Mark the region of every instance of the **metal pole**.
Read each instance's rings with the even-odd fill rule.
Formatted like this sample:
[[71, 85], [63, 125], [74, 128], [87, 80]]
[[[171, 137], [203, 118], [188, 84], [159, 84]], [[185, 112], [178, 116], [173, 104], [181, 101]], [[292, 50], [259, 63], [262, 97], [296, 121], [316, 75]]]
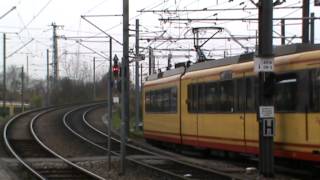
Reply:
[[[140, 99], [139, 76], [139, 63], [136, 58], [135, 69], [135, 94], [136, 104], [136, 108], [135, 112], [136, 116], [135, 121], [136, 119], [135, 126], [135, 131], [138, 131], [138, 127], [140, 122]], [[136, 52], [136, 57], [139, 56], [139, 19], [136, 19], [136, 42], [135, 46]]]
[[[142, 86], [143, 74], [142, 76], [143, 72], [143, 66], [141, 63], [140, 68], [141, 68], [140, 73], [140, 90], [142, 94]], [[141, 96], [140, 95], [140, 97], [141, 97]]]
[[[260, 108], [261, 109], [266, 106], [273, 108], [273, 102], [272, 98], [265, 97], [265, 93], [269, 93], [265, 89], [271, 84], [266, 84], [266, 80], [272, 76], [273, 72], [259, 72], [258, 76], [259, 80], [258, 88], [258, 98], [257, 117], [259, 125], [259, 167], [260, 173], [266, 177], [272, 177], [274, 174], [274, 168], [273, 145], [273, 136], [266, 136], [264, 133], [264, 127], [266, 120], [260, 112]], [[258, 56], [262, 58], [269, 59], [273, 64], [273, 40], [272, 36], [273, 28], [273, 24], [272, 20], [273, 16], [273, 1], [267, 0], [260, 0], [261, 4], [259, 8], [259, 47]], [[273, 124], [273, 118], [272, 121]], [[271, 127], [274, 128], [274, 126]]]
[[22, 112], [24, 112], [24, 68], [22, 65], [21, 72], [21, 102]]
[[157, 61], [157, 70], [153, 71], [156, 72], [160, 70], [160, 64], [158, 59]]
[[112, 78], [113, 80], [112, 76], [113, 72], [112, 74], [112, 39], [110, 36], [109, 49], [109, 73], [108, 90], [108, 128], [107, 126], [108, 130], [108, 170], [112, 169], [111, 168], [111, 137], [112, 119]]
[[309, 19], [310, 7], [310, 0], [303, 0], [303, 9], [302, 13], [304, 20], [303, 18], [302, 27], [302, 43], [309, 43], [309, 21], [308, 17]]
[[27, 55], [27, 72], [26, 85], [27, 90], [28, 89], [29, 81], [29, 59]]
[[311, 20], [310, 24], [311, 22], [310, 33], [310, 43], [313, 44], [314, 44], [315, 36], [315, 19], [314, 21], [315, 14], [313, 13], [311, 13]]
[[47, 87], [46, 92], [46, 106], [49, 106], [50, 104], [50, 81], [49, 66], [49, 49], [47, 49], [46, 52], [47, 68], [47, 76], [46, 89]]
[[149, 72], [148, 70], [150, 76], [152, 73], [151, 71], [152, 67], [151, 68], [152, 64], [152, 49], [153, 48], [149, 47]]
[[129, 0], [123, 0], [123, 59], [121, 71], [122, 78], [121, 79], [121, 85], [122, 87], [121, 96], [121, 147], [120, 154], [121, 152], [120, 162], [121, 160], [120, 169], [120, 174], [125, 174], [125, 168], [126, 146], [126, 142], [129, 124], [128, 125], [129, 119]]
[[[143, 73], [142, 69], [143, 71], [142, 62], [140, 66], [141, 67], [140, 70], [140, 99], [142, 99], [143, 95], [142, 96], [143, 89], [143, 87], [142, 84], [143, 86], [142, 81], [142, 71]], [[142, 106], [143, 106], [141, 102], [141, 108], [142, 110]], [[143, 100], [142, 101], [143, 103]]]
[[96, 74], [95, 71], [95, 56], [93, 59], [93, 100], [97, 99], [96, 98], [96, 80], [95, 77], [96, 79], [95, 74]]
[[54, 80], [54, 88], [56, 88], [58, 77], [58, 54], [57, 50], [58, 52], [57, 45], [57, 38], [56, 31], [57, 25], [54, 23], [52, 23], [53, 31], [53, 39], [52, 37], [53, 43], [53, 72], [54, 76], [53, 74]]
[[5, 117], [6, 113], [6, 35], [7, 34], [3, 33], [3, 114]]
[[285, 45], [285, 39], [286, 41], [285, 34], [285, 19], [282, 19], [281, 22], [281, 45]]
[[[140, 69], [140, 98], [142, 98], [143, 94], [142, 95], [143, 91], [143, 65], [141, 62]], [[141, 110], [142, 108], [142, 102], [141, 104]]]

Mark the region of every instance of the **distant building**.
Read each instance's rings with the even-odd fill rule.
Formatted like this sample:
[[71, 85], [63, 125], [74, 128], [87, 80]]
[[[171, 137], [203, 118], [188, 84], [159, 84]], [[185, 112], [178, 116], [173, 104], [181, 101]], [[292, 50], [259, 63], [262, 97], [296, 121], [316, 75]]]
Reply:
[[4, 109], [2, 105], [3, 105], [3, 101], [1, 99], [0, 101], [0, 115], [8, 115], [13, 116], [15, 114], [23, 112], [25, 110], [30, 108], [30, 104], [28, 103], [24, 103], [24, 107], [23, 108], [21, 102], [13, 101], [6, 101], [6, 108]]

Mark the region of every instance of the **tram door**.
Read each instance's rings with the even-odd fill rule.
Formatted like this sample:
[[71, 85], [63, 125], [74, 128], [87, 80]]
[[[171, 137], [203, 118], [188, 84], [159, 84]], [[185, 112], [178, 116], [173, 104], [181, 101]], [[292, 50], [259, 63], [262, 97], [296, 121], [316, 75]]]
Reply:
[[[240, 126], [241, 126], [240, 130], [244, 132], [240, 133], [242, 134], [241, 138], [242, 144], [245, 148], [246, 147], [246, 125], [246, 113], [245, 109], [246, 105], [246, 79], [242, 77], [235, 80], [234, 81], [234, 104], [234, 110], [238, 116], [236, 117], [239, 117], [238, 121], [240, 122]], [[246, 149], [244, 148], [243, 148], [244, 151]]]
[[258, 148], [258, 130], [259, 132], [257, 117], [255, 110], [256, 106], [255, 95], [256, 97], [255, 83], [256, 85], [255, 78], [252, 76], [248, 77], [244, 77], [241, 85], [242, 89], [241, 100], [243, 105], [242, 108], [243, 113], [244, 131], [244, 141], [246, 149], [246, 152], [250, 153], [254, 153], [254, 149]]
[[196, 80], [194, 80], [185, 85], [183, 89], [182, 87], [181, 95], [183, 100], [184, 99], [186, 104], [182, 103], [181, 113], [182, 115], [181, 120], [182, 118], [181, 129], [182, 139], [182, 143], [194, 146], [198, 146], [198, 110], [199, 104], [198, 97], [199, 99], [198, 85]]

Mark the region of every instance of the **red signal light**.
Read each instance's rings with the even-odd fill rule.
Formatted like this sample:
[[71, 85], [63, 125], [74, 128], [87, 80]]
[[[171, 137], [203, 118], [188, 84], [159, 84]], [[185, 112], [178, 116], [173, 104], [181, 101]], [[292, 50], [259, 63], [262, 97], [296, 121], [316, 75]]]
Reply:
[[118, 78], [119, 73], [120, 69], [118, 65], [114, 65], [112, 69], [114, 78]]
[[115, 72], [119, 72], [119, 67], [113, 67], [112, 71]]

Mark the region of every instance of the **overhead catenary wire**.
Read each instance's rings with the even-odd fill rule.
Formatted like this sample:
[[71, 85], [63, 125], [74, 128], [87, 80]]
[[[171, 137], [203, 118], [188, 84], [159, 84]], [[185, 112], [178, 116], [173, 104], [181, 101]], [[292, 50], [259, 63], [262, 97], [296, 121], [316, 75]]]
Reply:
[[103, 53], [98, 52], [95, 50], [85, 45], [79, 41], [75, 41], [75, 42], [84, 47], [91, 51], [95, 52], [96, 54], [102, 57], [107, 60], [108, 60], [110, 59], [102, 54]]
[[4, 18], [6, 16], [11, 12], [16, 9], [16, 6], [13, 6], [13, 7], [2, 15], [0, 16], [0, 20]]
[[[242, 22], [251, 21], [258, 21], [258, 18], [160, 18], [157, 20], [162, 21], [166, 21], [164, 22], [173, 21], [186, 21], [190, 22], [195, 21], [205, 21], [209, 22], [216, 21], [244, 21]], [[319, 20], [320, 18], [320, 17], [313, 17], [315, 18], [307, 17], [290, 17], [286, 18], [273, 18], [273, 20], [283, 20], [281, 19], [290, 20], [295, 20], [312, 19]]]
[[91, 12], [95, 9], [99, 7], [102, 7], [100, 6], [108, 1], [110, 0], [102, 0], [102, 1], [95, 5], [84, 13], [87, 14]]
[[[106, 32], [107, 32], [116, 28], [120, 26], [121, 24], [122, 26], [122, 22], [109, 28], [105, 30], [102, 30]], [[129, 19], [129, 22], [136, 19], [137, 18], [143, 14], [141, 13], [137, 15], [136, 15], [133, 17]], [[164, 0], [164, 2], [162, 2], [156, 5], [149, 9], [157, 8], [158, 7], [167, 1], [169, 0]], [[101, 33], [98, 33], [92, 36], [100, 35], [100, 34], [104, 32], [99, 32]], [[154, 5], [152, 4], [150, 5], [148, 6], [150, 6]], [[148, 7], [147, 5], [146, 9]]]
[[116, 42], [121, 45], [123, 45], [120, 41], [115, 38], [105, 31], [93, 23], [89, 20], [83, 15], [81, 15], [82, 20], [83, 19], [90, 24], [96, 28], [104, 34], [111, 38]]
[[22, 28], [19, 32], [19, 34], [24, 31], [24, 30], [28, 28], [28, 27], [36, 18], [40, 16], [40, 15], [49, 5], [52, 1], [53, 0], [48, 0], [50, 1], [46, 1], [48, 2], [37, 12], [35, 16], [33, 16], [33, 17], [25, 26], [24, 24], [23, 30]]
[[[163, 43], [164, 40], [165, 42], [165, 38], [168, 38], [168, 42], [165, 43], [159, 48], [169, 46], [173, 48], [176, 46], [177, 47], [182, 46], [182, 48], [187, 47], [185, 42], [181, 42], [169, 40], [170, 37], [165, 36], [163, 40], [157, 40], [160, 42], [152, 42], [154, 46], [155, 47], [159, 46], [159, 44]], [[183, 23], [179, 24], [180, 27], [177, 26], [179, 25], [175, 25], [176, 23], [177, 22], [172, 22], [171, 26], [169, 27], [171, 32], [172, 37], [180, 37], [181, 33], [188, 28], [183, 26]], [[179, 9], [183, 9], [183, 8], [187, 2], [188, 3], [191, 1], [177, 1], [179, 0], [175, 1], [175, 8], [179, 10]], [[162, 5], [165, 8], [170, 7], [169, 5], [173, 3], [173, 1], [159, 1], [159, 5], [160, 3], [162, 4], [157, 7], [159, 8], [154, 8], [155, 10], [161, 8]], [[195, 9], [198, 6], [200, 10], [202, 1], [198, 0], [193, 1], [198, 4], [194, 4], [187, 8]], [[149, 30], [151, 34], [155, 34], [155, 36], [157, 36], [162, 32], [152, 33], [152, 31], [157, 26], [150, 26]], [[192, 22], [188, 24], [189, 28], [193, 26], [197, 26], [199, 22]], [[174, 29], [174, 28], [183, 28], [180, 33], [176, 33]], [[70, 50], [75, 47], [69, 47], [66, 45], [66, 47], [58, 47], [62, 49], [66, 48]], [[38, 38], [36, 38], [35, 43], [36, 41], [38, 45], [41, 41], [44, 42], [44, 39], [38, 40]], [[142, 13], [141, 14], [137, 14], [139, 18], [141, 15], [143, 19], [144, 15], [146, 14]], [[215, 1], [212, 1], [209, 3], [213, 5], [217, 5]], [[219, 4], [224, 4], [222, 3], [228, 2], [219, 0]], [[46, 43], [42, 43], [41, 45], [46, 46], [51, 45]], [[252, 41], [248, 41], [249, 44], [255, 43]], [[185, 17], [180, 14], [176, 16]], [[230, 3], [230, 4], [234, 5], [236, 3]], [[211, 7], [207, 6], [208, 10], [209, 9]], [[153, 6], [157, 3], [155, 3], [151, 5]], [[254, 30], [254, 23], [251, 28], [253, 27]], [[201, 23], [208, 23], [206, 22], [200, 22]], [[146, 42], [142, 45], [145, 46]], [[223, 6], [217, 6], [219, 8]], [[289, 23], [285, 25], [290, 25], [290, 23]], [[28, 30], [32, 29], [28, 27]], [[91, 32], [93, 36], [94, 34], [96, 34]], [[251, 34], [247, 36], [250, 36], [254, 34]], [[167, 27], [168, 24], [164, 26]], [[227, 23], [225, 22], [220, 22], [223, 23]], [[68, 43], [66, 44], [71, 44], [72, 43]], [[100, 2], [104, 2], [106, 1], [102, 1]], [[94, 13], [94, 11], [91, 12]], [[189, 17], [192, 18], [192, 16]], [[294, 25], [293, 22], [292, 25]], [[26, 41], [25, 38], [24, 41]], [[77, 43], [74, 44], [77, 45]], [[299, 24], [298, 22], [297, 25]], [[106, 37], [108, 36], [103, 36]]]
[[[168, 42], [168, 43], [172, 43], [170, 44], [177, 43], [175, 42], [171, 39], [170, 40], [170, 36]], [[155, 47], [159, 47], [165, 43], [163, 42], [159, 43], [161, 44], [155, 46]], [[181, 33], [181, 32], [180, 30], [179, 33], [178, 37], [180, 37]], [[179, 31], [181, 28], [180, 23], [178, 29], [179, 27]], [[170, 26], [169, 28], [171, 28]], [[154, 43], [154, 42], [153, 41], [153, 43]], [[150, 43], [149, 44], [150, 46]]]
[[[254, 10], [259, 10], [256, 8], [252, 7], [244, 7], [242, 8], [216, 8], [210, 9], [212, 8], [193, 9], [169, 9], [159, 10], [161, 9], [153, 10], [139, 10], [136, 12], [143, 13], [170, 13], [187, 12], [207, 12], [214, 11], [212, 12], [229, 11], [237, 11]], [[276, 10], [291, 9], [300, 9], [303, 7], [299, 6], [290, 6], [286, 7], [277, 7], [273, 8]]]
[[25, 47], [33, 41], [35, 39], [32, 39], [30, 40], [26, 43], [13, 52], [7, 56], [6, 55], [6, 59], [10, 58], [11, 57]]

